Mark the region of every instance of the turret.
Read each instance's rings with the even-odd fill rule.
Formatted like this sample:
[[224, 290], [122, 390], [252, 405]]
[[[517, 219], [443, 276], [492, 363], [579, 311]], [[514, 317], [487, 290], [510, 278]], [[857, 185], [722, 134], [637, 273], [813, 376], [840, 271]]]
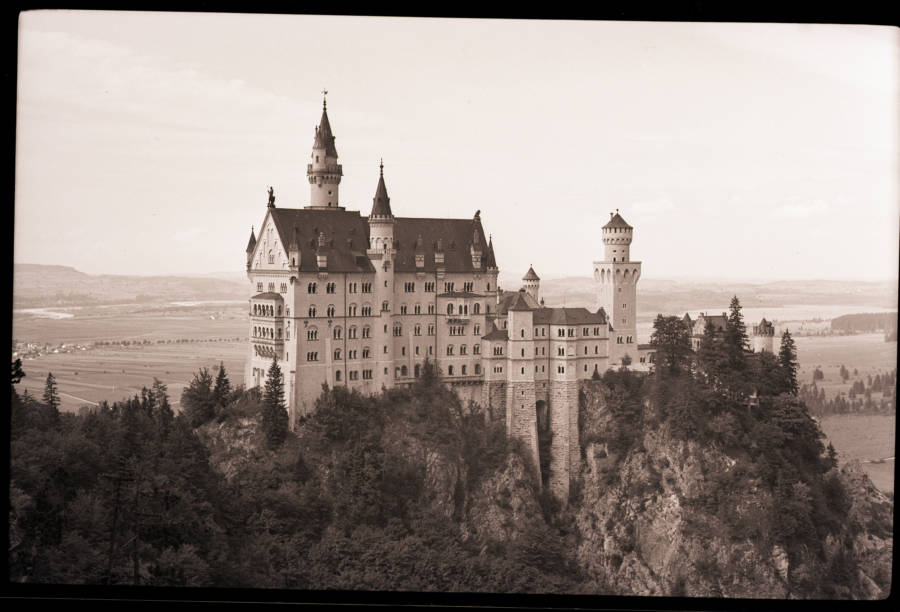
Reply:
[[480, 233], [479, 231], [481, 222], [480, 217], [480, 210], [477, 210], [473, 219], [473, 239], [470, 251], [473, 269], [480, 270], [482, 266], [483, 249], [480, 240]]
[[630, 245], [632, 241], [632, 236], [633, 228], [621, 217], [616, 208], [616, 214], [610, 213], [610, 220], [602, 229], [602, 239], [605, 246], [604, 255], [605, 260], [611, 262], [628, 262], [630, 254]]
[[249, 270], [251, 266], [252, 262], [252, 258], [255, 250], [256, 243], [256, 239], [253, 227], [251, 225], [251, 233], [246, 250], [247, 262], [246, 260], [247, 269]]
[[338, 164], [338, 154], [336, 150], [335, 143], [327, 113], [326, 102], [323, 98], [323, 111], [319, 124], [315, 130], [311, 156], [311, 162], [307, 167], [307, 173], [311, 191], [309, 208], [343, 210], [339, 205], [339, 186], [342, 175], [342, 166]]
[[328, 244], [326, 236], [324, 232], [320, 232], [318, 237], [316, 253], [317, 263], [317, 267], [320, 271], [327, 270], [327, 250]]
[[534, 270], [532, 266], [530, 266], [528, 271], [522, 280], [524, 281], [523, 287], [526, 292], [538, 302], [540, 302], [540, 279]]
[[386, 188], [383, 172], [383, 161], [381, 161], [378, 182], [373, 200], [373, 206], [368, 219], [370, 230], [370, 250], [381, 253], [393, 249], [393, 235], [394, 217], [391, 210], [389, 197]]

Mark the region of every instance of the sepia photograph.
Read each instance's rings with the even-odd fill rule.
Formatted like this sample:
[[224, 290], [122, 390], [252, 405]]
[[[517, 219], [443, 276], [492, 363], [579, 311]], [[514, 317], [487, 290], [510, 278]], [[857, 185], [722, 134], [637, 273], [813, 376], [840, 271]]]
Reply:
[[16, 73], [8, 556], [8, 593], [35, 597], [44, 588], [139, 599], [253, 599], [297, 601], [460, 595], [469, 603], [503, 605], [524, 595], [551, 602], [641, 602], [646, 607], [782, 600], [885, 600], [892, 594], [900, 209], [900, 29], [880, 25], [395, 17], [234, 13], [38, 10], [19, 13]]

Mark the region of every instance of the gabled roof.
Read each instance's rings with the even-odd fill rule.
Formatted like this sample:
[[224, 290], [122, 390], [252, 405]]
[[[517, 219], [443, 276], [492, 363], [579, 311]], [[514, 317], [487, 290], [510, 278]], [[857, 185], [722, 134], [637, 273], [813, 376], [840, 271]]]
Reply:
[[518, 296], [521, 295], [531, 309], [537, 309], [541, 308], [540, 304], [528, 293], [504, 291], [501, 295], [497, 307], [497, 313], [503, 315], [509, 310], [509, 307]]
[[490, 237], [489, 240], [487, 252], [485, 260], [485, 268], [496, 268], [497, 266], [492, 243], [492, 237]]
[[604, 312], [591, 313], [588, 309], [581, 307], [564, 307], [562, 308], [542, 308], [534, 312], [533, 323], [538, 324], [569, 325], [601, 324], [606, 324], [607, 320]]
[[493, 328], [490, 332], [482, 337], [482, 339], [487, 340], [495, 341], [508, 340], [508, 331], [505, 329], [498, 329], [492, 324]]
[[376, 189], [375, 195], [373, 199], [373, 207], [370, 216], [388, 217], [392, 216], [390, 205], [390, 199], [387, 193], [383, 175], [383, 164], [381, 162], [379, 180]]
[[253, 228], [251, 228], [251, 233], [246, 251], [247, 253], [251, 253], [255, 250], [256, 240]]
[[535, 308], [529, 304], [525, 297], [529, 295], [523, 290], [518, 292], [516, 296], [512, 298], [507, 307], [507, 311], [528, 311], [535, 310]]
[[315, 134], [313, 148], [325, 148], [327, 156], [337, 158], [338, 154], [334, 145], [335, 138], [333, 135], [325, 106], [323, 102], [323, 110], [321, 118]]
[[717, 332], [725, 330], [727, 325], [727, 319], [726, 315], [714, 315], [700, 314], [694, 323], [695, 335], [702, 335], [705, 331], [707, 323], [711, 323]]
[[316, 254], [318, 247], [318, 238], [321, 233], [325, 234], [327, 240], [322, 252], [328, 255], [328, 272], [374, 272], [374, 268], [366, 255], [369, 241], [369, 229], [365, 218], [360, 216], [358, 211], [272, 208], [270, 211], [282, 244], [289, 245], [293, 237], [293, 227], [297, 226], [297, 238], [300, 255], [300, 272], [318, 272]]
[[[438, 240], [441, 240], [444, 257], [444, 269], [448, 272], [472, 272], [476, 270], [473, 266], [471, 251], [474, 233], [478, 233], [480, 243], [484, 243], [484, 234], [480, 220], [462, 219], [409, 218], [395, 217], [393, 231], [395, 242], [394, 268], [396, 272], [434, 272], [437, 267], [434, 260], [434, 254], [437, 249]], [[418, 252], [424, 258], [424, 269], [416, 268], [416, 242], [420, 235], [423, 242]], [[483, 271], [487, 265], [483, 258], [479, 270]]]
[[601, 229], [614, 228], [620, 228], [633, 229], [619, 214], [617, 211], [613, 216], [612, 214], [610, 221]]
[[522, 279], [527, 281], [540, 280], [540, 279], [534, 270], [532, 266], [530, 266], [528, 271]]

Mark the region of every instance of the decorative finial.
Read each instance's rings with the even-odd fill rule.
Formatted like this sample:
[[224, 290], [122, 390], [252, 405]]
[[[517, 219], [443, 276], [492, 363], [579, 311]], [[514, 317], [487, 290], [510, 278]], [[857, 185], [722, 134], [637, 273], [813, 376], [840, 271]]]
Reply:
[[383, 176], [383, 158], [381, 158], [380, 161], [380, 176], [384, 177]]
[[269, 186], [268, 191], [269, 198], [268, 201], [268, 206], [270, 207], [274, 207], [275, 198], [273, 186]]
[[328, 92], [326, 88], [322, 90], [323, 96], [323, 110], [326, 110], [327, 104], [327, 102], [326, 97]]
[[616, 209], [616, 214], [620, 213], [619, 212], [619, 210], [617, 207]]

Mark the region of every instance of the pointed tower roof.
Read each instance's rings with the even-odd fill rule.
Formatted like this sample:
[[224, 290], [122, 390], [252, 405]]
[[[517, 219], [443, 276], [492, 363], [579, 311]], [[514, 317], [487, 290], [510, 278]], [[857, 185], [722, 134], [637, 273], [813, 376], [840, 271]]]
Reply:
[[313, 148], [325, 148], [327, 156], [337, 158], [338, 154], [335, 147], [334, 141], [335, 141], [327, 114], [327, 110], [325, 101], [323, 98], [323, 112], [319, 124], [316, 129]]
[[251, 229], [251, 233], [246, 251], [247, 253], [251, 253], [254, 249], [257, 241], [255, 235], [253, 226]]
[[516, 294], [511, 301], [507, 309], [509, 311], [528, 311], [534, 309], [528, 302], [526, 298], [526, 293], [523, 289]]
[[380, 164], [380, 173], [378, 183], [373, 201], [373, 206], [370, 217], [393, 217], [390, 206], [390, 199], [387, 193], [383, 175], [383, 160]]
[[298, 229], [297, 225], [293, 225], [292, 236], [291, 241], [289, 245], [289, 250], [296, 250], [299, 248], [298, 235]]
[[522, 279], [528, 281], [540, 280], [539, 276], [537, 275], [532, 266], [530, 266], [528, 271]]
[[617, 208], [616, 214], [610, 213], [611, 217], [608, 223], [604, 225], [602, 229], [613, 228], [618, 228], [633, 229], [620, 215]]
[[497, 266], [495, 257], [494, 252], [492, 240], [492, 236], [489, 236], [489, 240], [486, 257], [485, 266], [488, 268], [496, 268]]

